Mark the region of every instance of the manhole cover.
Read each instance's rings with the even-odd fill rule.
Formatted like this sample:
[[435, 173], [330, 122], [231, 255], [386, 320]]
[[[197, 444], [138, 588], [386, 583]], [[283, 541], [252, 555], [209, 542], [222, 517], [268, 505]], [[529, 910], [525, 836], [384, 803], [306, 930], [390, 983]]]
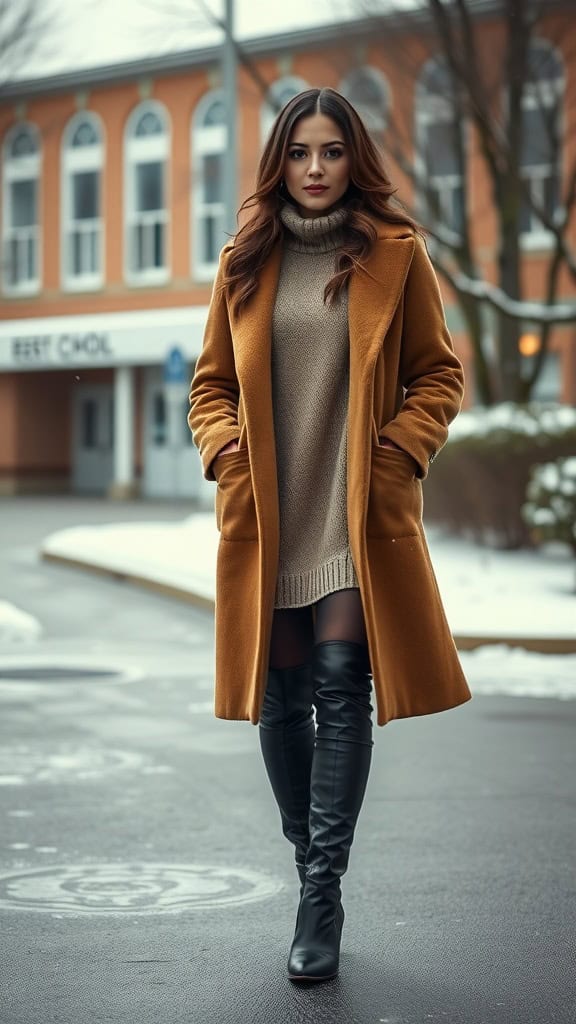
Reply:
[[117, 678], [123, 674], [113, 669], [92, 669], [80, 667], [76, 669], [70, 667], [58, 666], [32, 667], [5, 669], [0, 668], [0, 680], [16, 681], [20, 680], [31, 681], [58, 681], [62, 682], [71, 681], [77, 682], [83, 679]]
[[103, 748], [92, 746], [78, 746], [71, 744], [62, 744], [49, 750], [37, 750], [21, 744], [9, 747], [3, 747], [0, 751], [0, 786], [21, 785], [33, 783], [65, 783], [98, 780], [117, 772], [128, 770], [136, 771], [141, 770], [150, 762], [138, 752]]
[[120, 659], [99, 658], [96, 654], [92, 656], [59, 655], [55, 656], [37, 655], [9, 655], [0, 657], [0, 686], [4, 688], [7, 684], [44, 683], [48, 684], [61, 683], [76, 684], [85, 682], [124, 683], [143, 679], [143, 671], [131, 662], [127, 663]]
[[101, 915], [115, 915], [123, 913], [142, 915], [179, 912], [241, 905], [270, 898], [283, 887], [280, 881], [247, 869], [199, 864], [139, 863], [101, 864], [80, 864], [5, 873], [0, 874], [0, 908], [41, 912]]

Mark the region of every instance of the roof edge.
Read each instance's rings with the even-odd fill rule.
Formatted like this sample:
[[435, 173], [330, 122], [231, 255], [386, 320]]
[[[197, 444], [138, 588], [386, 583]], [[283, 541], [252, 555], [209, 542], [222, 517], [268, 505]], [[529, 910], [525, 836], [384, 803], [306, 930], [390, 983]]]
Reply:
[[[177, 74], [192, 68], [211, 67], [220, 62], [221, 44], [209, 44], [202, 47], [171, 53], [45, 75], [37, 78], [8, 82], [0, 88], [0, 102], [66, 92], [76, 88], [85, 88], [131, 81], [140, 77]], [[427, 6], [420, 0], [421, 6], [407, 11], [387, 10], [371, 16], [270, 35], [237, 40], [241, 50], [249, 56], [257, 57], [277, 54], [287, 50], [300, 50], [331, 45], [342, 41], [343, 28], [347, 37], [360, 38], [373, 35], [375, 26], [385, 21], [389, 31], [406, 32], [408, 25], [426, 28], [431, 23]], [[501, 13], [501, 0], [470, 0], [477, 17], [485, 18]], [[549, 13], [564, 8], [571, 9], [572, 0], [548, 0]]]
[[[72, 70], [30, 79], [8, 82], [0, 88], [0, 103], [4, 101], [65, 92], [75, 88], [84, 88], [133, 80], [139, 77], [176, 74], [191, 68], [209, 67], [219, 63], [221, 58], [221, 45], [210, 44], [203, 47], [116, 63]], [[405, 27], [405, 22], [395, 24], [390, 12], [373, 17], [358, 19], [291, 31], [273, 35], [254, 37], [238, 41], [241, 50], [249, 56], [259, 57], [295, 49], [301, 50], [317, 46], [325, 47], [342, 41], [342, 31], [345, 27], [347, 36], [364, 37], [373, 32], [375, 21], [390, 20], [390, 26], [400, 30]], [[420, 17], [422, 12], [411, 12], [411, 18]]]

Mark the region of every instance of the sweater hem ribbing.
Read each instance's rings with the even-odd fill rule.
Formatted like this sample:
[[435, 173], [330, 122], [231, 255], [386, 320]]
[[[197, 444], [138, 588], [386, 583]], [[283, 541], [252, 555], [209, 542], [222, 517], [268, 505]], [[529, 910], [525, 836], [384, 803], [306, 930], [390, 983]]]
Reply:
[[358, 582], [350, 551], [346, 550], [320, 566], [307, 572], [297, 573], [279, 573], [277, 580], [274, 608], [295, 608], [313, 604], [329, 594], [343, 589], [358, 588]]

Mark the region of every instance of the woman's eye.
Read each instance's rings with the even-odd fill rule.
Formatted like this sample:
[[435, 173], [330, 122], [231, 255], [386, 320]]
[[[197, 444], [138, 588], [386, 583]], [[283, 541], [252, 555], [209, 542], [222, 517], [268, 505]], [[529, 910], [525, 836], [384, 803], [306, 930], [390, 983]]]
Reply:
[[290, 151], [289, 155], [291, 159], [301, 159], [306, 156], [306, 152], [302, 149], [294, 150]]
[[330, 149], [326, 151], [326, 156], [330, 159], [337, 159], [342, 156], [342, 150], [338, 149]]

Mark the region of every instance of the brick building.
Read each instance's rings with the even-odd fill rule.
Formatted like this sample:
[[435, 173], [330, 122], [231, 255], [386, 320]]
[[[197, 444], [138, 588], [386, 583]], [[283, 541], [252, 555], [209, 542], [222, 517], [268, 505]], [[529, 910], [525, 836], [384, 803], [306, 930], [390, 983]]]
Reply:
[[[195, 51], [14, 83], [4, 88], [0, 101], [2, 269], [0, 302], [0, 493], [50, 490], [159, 496], [202, 496], [205, 487], [186, 423], [186, 386], [200, 348], [210, 289], [223, 236], [222, 161], [227, 142], [217, 48]], [[374, 36], [370, 23], [346, 25], [246, 41], [244, 51], [279, 103], [309, 85], [330, 85], [350, 96], [386, 149], [390, 113], [401, 96], [417, 136], [425, 138], [426, 169], [449, 227], [464, 215], [472, 220], [476, 241], [488, 266], [495, 258], [495, 229], [482, 201], [488, 187], [480, 162], [473, 164], [468, 208], [462, 209], [462, 176], [442, 144], [445, 116], [434, 86], [438, 63], [428, 41], [404, 39], [403, 43], [420, 65], [409, 84]], [[238, 81], [238, 195], [249, 194], [263, 139], [273, 116], [252, 73], [241, 66]], [[566, 122], [565, 149], [575, 145], [576, 76], [573, 51], [551, 43], [558, 33], [551, 13], [549, 37], [537, 42], [550, 53], [546, 63], [551, 99]], [[576, 403], [576, 331], [571, 325], [553, 330], [551, 353], [540, 387], [541, 397]], [[522, 224], [523, 268], [528, 294], [541, 299], [543, 263], [551, 238], [527, 208]], [[571, 162], [565, 151], [559, 167], [543, 158], [541, 146], [537, 158], [527, 152], [525, 172], [529, 185], [552, 204], [558, 201], [558, 178]], [[447, 317], [468, 375], [467, 404], [474, 402], [474, 382], [466, 336], [452, 293], [445, 289]], [[485, 17], [486, 44], [498, 36], [498, 18]], [[397, 175], [401, 195], [410, 198], [410, 181]], [[568, 277], [560, 283], [563, 297], [575, 295]], [[171, 351], [171, 382], [166, 383], [165, 365]], [[528, 95], [525, 116], [532, 117]], [[529, 131], [540, 130], [536, 118]]]

